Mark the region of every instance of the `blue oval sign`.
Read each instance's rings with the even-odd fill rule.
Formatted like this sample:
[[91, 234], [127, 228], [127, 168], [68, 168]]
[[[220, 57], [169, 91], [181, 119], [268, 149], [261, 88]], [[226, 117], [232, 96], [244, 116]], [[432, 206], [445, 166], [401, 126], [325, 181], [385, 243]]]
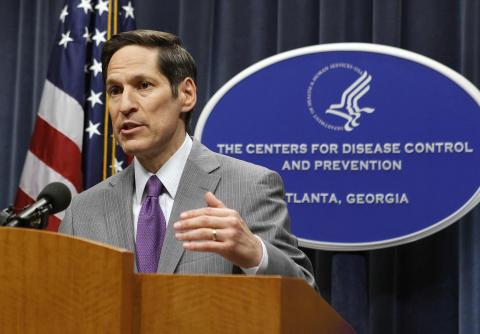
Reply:
[[234, 77], [215, 94], [202, 112], [194, 135], [212, 150], [265, 166], [279, 172], [285, 181], [286, 197], [292, 219], [292, 230], [299, 238], [302, 245], [319, 249], [354, 250], [374, 249], [409, 242], [431, 234], [458, 220], [479, 202], [480, 168], [480, 137], [478, 133], [480, 122], [480, 93], [468, 80], [440, 63], [420, 55], [396, 48], [371, 44], [343, 43], [302, 48], [277, 55], [255, 64]]

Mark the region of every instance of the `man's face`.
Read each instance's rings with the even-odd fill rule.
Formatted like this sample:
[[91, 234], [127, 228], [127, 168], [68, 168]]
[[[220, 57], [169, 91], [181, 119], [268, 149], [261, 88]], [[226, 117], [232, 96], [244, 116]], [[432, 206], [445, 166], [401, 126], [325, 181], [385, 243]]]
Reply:
[[[163, 156], [167, 158], [176, 151], [183, 140], [185, 132], [184, 122], [180, 119], [181, 112], [189, 112], [195, 103], [195, 85], [191, 79], [186, 79], [178, 85], [178, 97], [173, 97], [169, 81], [160, 71], [158, 67], [158, 57], [159, 49], [148, 48], [134, 45], [130, 45], [122, 48], [114, 53], [108, 66], [107, 73], [106, 88], [109, 99], [108, 106], [116, 138], [126, 153], [137, 156], [140, 160], [157, 159]], [[192, 94], [194, 99], [192, 104]]]

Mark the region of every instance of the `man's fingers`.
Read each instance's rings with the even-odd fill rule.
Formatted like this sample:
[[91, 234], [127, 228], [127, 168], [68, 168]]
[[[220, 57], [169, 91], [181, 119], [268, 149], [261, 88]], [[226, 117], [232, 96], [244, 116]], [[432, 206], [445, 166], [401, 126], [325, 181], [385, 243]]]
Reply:
[[206, 202], [209, 207], [218, 208], [225, 208], [225, 205], [218, 199], [215, 196], [212, 192], [207, 192], [204, 197]]
[[181, 213], [180, 218], [183, 219], [204, 215], [209, 216], [226, 216], [231, 215], [235, 213], [235, 211], [227, 208], [226, 209], [225, 205], [210, 192], [206, 192], [204, 197], [207, 207], [198, 209], [190, 210]]
[[189, 230], [182, 232], [177, 232], [175, 235], [176, 238], [181, 241], [221, 241], [222, 236], [219, 235], [222, 233], [220, 229], [206, 228], [198, 228], [200, 229]]
[[191, 218], [183, 219], [179, 221], [174, 224], [174, 229], [177, 231], [189, 230], [193, 229], [206, 228], [210, 228], [210, 229], [214, 228], [218, 229], [226, 227], [233, 219], [229, 217], [225, 216], [226, 217], [210, 216], [201, 215], [197, 216]]
[[182, 219], [186, 219], [195, 217], [200, 216], [211, 216], [224, 217], [234, 215], [236, 214], [236, 211], [227, 208], [223, 208], [205, 207], [206, 208], [195, 209], [186, 211], [182, 213], [181, 212], [180, 218]]
[[211, 252], [216, 253], [221, 255], [223, 251], [224, 247], [222, 243], [213, 241], [195, 242], [197, 241], [186, 241], [184, 242], [183, 243], [183, 247], [187, 250], [192, 251], [207, 252]]

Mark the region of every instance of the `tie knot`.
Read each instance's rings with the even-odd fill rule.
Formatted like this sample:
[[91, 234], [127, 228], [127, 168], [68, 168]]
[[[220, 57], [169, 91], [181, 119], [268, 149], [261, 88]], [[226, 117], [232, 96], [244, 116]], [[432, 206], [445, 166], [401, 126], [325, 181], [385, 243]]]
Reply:
[[159, 197], [162, 189], [162, 184], [161, 182], [156, 175], [152, 175], [149, 179], [147, 183], [147, 196], [158, 197]]

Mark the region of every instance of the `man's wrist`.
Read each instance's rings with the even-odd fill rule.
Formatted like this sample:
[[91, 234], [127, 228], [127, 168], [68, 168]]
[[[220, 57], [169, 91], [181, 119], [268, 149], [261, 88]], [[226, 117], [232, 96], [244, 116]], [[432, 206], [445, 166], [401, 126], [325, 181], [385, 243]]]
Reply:
[[241, 268], [243, 272], [247, 275], [256, 275], [261, 274], [265, 272], [268, 266], [268, 255], [265, 244], [264, 243], [262, 239], [256, 235], [254, 235], [260, 242], [262, 249], [262, 256], [259, 265], [253, 267], [245, 268]]

